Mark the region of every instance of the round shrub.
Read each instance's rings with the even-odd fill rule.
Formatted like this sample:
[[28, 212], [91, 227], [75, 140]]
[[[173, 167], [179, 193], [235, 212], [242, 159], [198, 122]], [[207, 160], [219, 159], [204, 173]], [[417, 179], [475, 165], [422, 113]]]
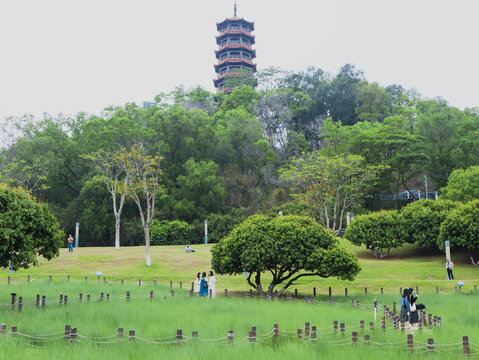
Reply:
[[406, 235], [406, 241], [410, 243], [417, 243], [421, 246], [427, 248], [437, 248], [437, 242], [440, 230], [440, 225], [446, 218], [450, 211], [458, 206], [458, 203], [447, 200], [427, 200], [423, 199], [409, 204], [401, 209], [401, 214], [403, 218], [403, 224]]
[[168, 221], [159, 221], [155, 219], [152, 222], [150, 229], [150, 240], [152, 245], [185, 245], [195, 243], [194, 227], [183, 221], [178, 220]]
[[479, 200], [475, 200], [462, 205], [451, 211], [443, 222], [440, 227], [440, 234], [437, 243], [438, 247], [442, 250], [444, 250], [444, 242], [449, 240], [451, 248], [456, 247], [471, 250], [475, 250], [479, 249]]
[[401, 215], [396, 211], [381, 211], [365, 215], [360, 215], [348, 226], [343, 237], [350, 241], [357, 246], [364, 245], [377, 257], [386, 257], [389, 253], [390, 249], [399, 247], [404, 244], [406, 238], [406, 234], [403, 228], [402, 219]]

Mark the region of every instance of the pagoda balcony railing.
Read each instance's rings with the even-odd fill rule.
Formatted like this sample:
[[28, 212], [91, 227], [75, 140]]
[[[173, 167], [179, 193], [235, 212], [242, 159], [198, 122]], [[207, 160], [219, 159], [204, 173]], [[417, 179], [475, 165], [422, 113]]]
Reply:
[[256, 36], [242, 30], [229, 30], [227, 31], [223, 32], [216, 36], [216, 38], [220, 38], [221, 37], [228, 34], [243, 34], [253, 38]]
[[217, 52], [219, 52], [227, 48], [244, 48], [251, 51], [255, 52], [256, 50], [249, 46], [242, 44], [227, 44], [221, 47], [217, 50], [215, 50], [215, 54]]
[[229, 55], [225, 57], [224, 56], [220, 59], [218, 60], [233, 59], [241, 58], [247, 60], [252, 60], [252, 58], [247, 56], [239, 55], [241, 56], [235, 55]]
[[235, 63], [244, 62], [250, 65], [257, 66], [252, 61], [242, 58], [229, 58], [221, 61], [217, 64], [214, 66], [219, 66], [227, 62], [233, 62]]

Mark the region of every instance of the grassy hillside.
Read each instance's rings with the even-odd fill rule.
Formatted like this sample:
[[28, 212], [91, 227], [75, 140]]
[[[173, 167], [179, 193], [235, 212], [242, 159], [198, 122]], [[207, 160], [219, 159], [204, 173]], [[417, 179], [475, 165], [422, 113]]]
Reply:
[[[137, 281], [140, 277], [143, 281], [176, 282], [182, 281], [187, 286], [192, 282], [197, 272], [210, 270], [211, 245], [195, 245], [196, 253], [186, 254], [183, 246], [155, 246], [151, 248], [152, 267], [145, 266], [144, 247], [123, 247], [120, 251], [113, 248], [79, 248], [70, 254], [67, 249], [62, 249], [59, 257], [51, 261], [40, 260], [40, 266], [25, 270], [19, 270], [12, 275], [13, 281], [19, 281], [30, 274], [32, 279], [46, 277], [53, 275], [55, 279], [70, 274], [73, 279], [93, 275], [100, 270], [108, 280], [118, 280], [122, 278]], [[398, 292], [400, 287], [419, 285], [420, 289], [433, 291], [437, 286], [441, 290], [454, 290], [455, 281], [447, 281], [444, 263], [444, 255], [420, 249], [413, 245], [407, 245], [391, 253], [390, 257], [383, 259], [375, 259], [367, 249], [357, 247], [344, 240], [342, 244], [358, 256], [362, 270], [354, 282], [342, 281], [335, 279], [310, 278], [299, 281], [290, 291], [296, 288], [302, 293], [307, 294], [312, 293], [313, 286], [317, 288], [318, 293], [327, 293], [328, 287], [332, 286], [334, 294], [343, 294], [346, 286], [350, 293], [363, 293], [366, 286], [370, 292], [378, 292], [381, 287], [387, 292]], [[479, 286], [479, 267], [471, 264], [466, 253], [453, 253], [455, 279], [465, 281], [465, 289], [472, 289], [473, 285]], [[217, 276], [217, 287], [220, 293], [225, 287], [230, 290], [245, 291], [250, 288], [241, 274], [240, 276]], [[5, 279], [8, 275], [8, 271], [4, 269], [0, 274]]]

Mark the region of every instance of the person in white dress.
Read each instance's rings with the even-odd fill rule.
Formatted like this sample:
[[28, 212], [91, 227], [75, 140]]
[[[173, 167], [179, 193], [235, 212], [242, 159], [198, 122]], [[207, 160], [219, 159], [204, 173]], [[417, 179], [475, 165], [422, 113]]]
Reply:
[[211, 270], [209, 273], [209, 288], [211, 291], [211, 297], [214, 298], [216, 297], [215, 281], [215, 277], [213, 272]]
[[201, 274], [199, 271], [195, 280], [194, 291], [197, 297], [198, 295], [199, 297], [199, 293], [201, 281]]

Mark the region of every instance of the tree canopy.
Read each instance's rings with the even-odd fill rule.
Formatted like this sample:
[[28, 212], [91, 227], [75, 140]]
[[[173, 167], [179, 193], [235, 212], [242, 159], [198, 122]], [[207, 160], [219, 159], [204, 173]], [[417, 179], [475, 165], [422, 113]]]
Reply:
[[65, 236], [64, 232], [60, 229], [60, 225], [46, 204], [37, 203], [28, 192], [21, 189], [14, 189], [9, 187], [4, 184], [0, 184], [0, 266], [5, 267], [11, 265], [13, 269], [23, 268], [27, 268], [31, 265], [38, 265], [37, 256], [41, 256], [48, 260], [50, 260], [59, 254], [59, 249], [63, 243]]
[[[331, 232], [325, 229], [308, 217], [294, 215], [271, 217], [263, 215], [256, 215], [249, 218], [233, 229], [231, 233], [212, 248], [212, 267], [219, 274], [241, 274], [246, 271], [248, 275], [246, 282], [261, 294], [265, 293], [272, 294], [275, 287], [281, 284], [280, 294], [302, 277], [317, 276], [324, 278], [335, 277], [345, 280], [353, 280], [360, 270], [358, 262], [354, 255], [341, 247]], [[267, 285], [263, 285], [262, 280], [265, 273], [271, 274], [273, 280]]]

